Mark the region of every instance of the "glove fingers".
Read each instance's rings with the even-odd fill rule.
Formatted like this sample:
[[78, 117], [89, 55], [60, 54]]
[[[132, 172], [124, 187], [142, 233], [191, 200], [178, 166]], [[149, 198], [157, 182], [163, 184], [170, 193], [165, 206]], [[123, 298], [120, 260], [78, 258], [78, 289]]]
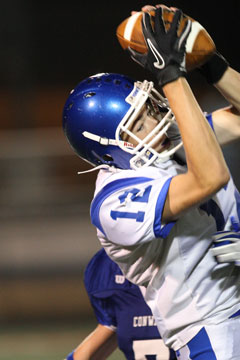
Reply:
[[185, 48], [185, 47], [187, 40], [189, 34], [191, 30], [191, 26], [192, 24], [190, 20], [187, 20], [187, 21], [182, 31], [180, 36], [178, 45], [179, 49], [182, 48], [186, 49]]
[[173, 32], [173, 33], [177, 34], [180, 22], [180, 20], [182, 16], [182, 11], [178, 9], [177, 9], [174, 14], [173, 20], [171, 26], [169, 30], [169, 32]]
[[[240, 234], [238, 231], [221, 231], [214, 234], [213, 237], [214, 242], [213, 245], [214, 247], [210, 250], [212, 254], [216, 258], [219, 263], [228, 262], [235, 262], [237, 265], [240, 259]], [[235, 218], [231, 218], [232, 226], [233, 230], [236, 228], [233, 225], [239, 226], [239, 222], [235, 222]]]
[[225, 254], [231, 252], [231, 253], [235, 251], [234, 246], [234, 244], [230, 244], [228, 245], [220, 246], [213, 248], [211, 248], [211, 252], [213, 256], [216, 256]]
[[156, 34], [162, 34], [166, 33], [166, 31], [163, 19], [163, 11], [162, 7], [160, 7], [156, 9], [155, 14], [155, 30]]
[[149, 34], [153, 36], [154, 36], [153, 27], [152, 29], [151, 20], [151, 15], [148, 13], [144, 12], [142, 18], [141, 22], [142, 24], [142, 29], [145, 40], [149, 37]]
[[236, 253], [231, 253], [227, 254], [219, 255], [217, 257], [218, 262], [221, 263], [230, 262], [234, 262], [239, 260], [239, 258]]

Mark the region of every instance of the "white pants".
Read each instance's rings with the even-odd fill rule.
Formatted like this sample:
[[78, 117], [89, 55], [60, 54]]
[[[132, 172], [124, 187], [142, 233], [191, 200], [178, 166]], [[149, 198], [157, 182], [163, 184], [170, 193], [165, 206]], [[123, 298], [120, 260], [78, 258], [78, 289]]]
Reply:
[[208, 325], [202, 328], [199, 332], [188, 344], [181, 348], [176, 352], [177, 358], [179, 360], [240, 360], [240, 316], [236, 316], [225, 321], [217, 325]]

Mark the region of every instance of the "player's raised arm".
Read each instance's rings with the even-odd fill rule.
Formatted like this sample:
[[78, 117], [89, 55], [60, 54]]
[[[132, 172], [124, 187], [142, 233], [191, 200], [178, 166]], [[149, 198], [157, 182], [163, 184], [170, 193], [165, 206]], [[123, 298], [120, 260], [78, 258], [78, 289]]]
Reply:
[[233, 141], [240, 138], [240, 74], [235, 70], [231, 68], [223, 57], [219, 54], [215, 54], [201, 69], [202, 74], [206, 77], [207, 81], [215, 86], [216, 88], [224, 97], [229, 103], [229, 106], [218, 110], [213, 112], [212, 117], [215, 130], [218, 139], [221, 144], [225, 144]]
[[184, 174], [175, 176], [172, 180], [165, 205], [163, 216], [163, 220], [169, 220], [177, 217], [183, 212], [191, 207], [204, 201], [224, 186], [229, 181], [229, 175], [227, 167], [220, 148], [213, 133], [200, 108], [184, 76], [186, 72], [185, 63], [185, 58], [186, 54], [185, 49], [186, 41], [190, 31], [190, 21], [187, 22], [180, 35], [177, 34], [182, 12], [177, 9], [170, 28], [166, 33], [161, 14], [162, 9], [158, 8], [155, 13], [155, 30], [153, 30], [150, 21], [150, 15], [144, 12], [142, 24], [145, 40], [148, 45], [148, 53], [144, 55], [130, 49], [131, 55], [134, 60], [153, 73], [163, 90], [168, 100], [179, 127], [185, 149], [188, 171]]
[[216, 192], [228, 182], [229, 178], [227, 167], [222, 154], [215, 137], [209, 125], [205, 119], [185, 79], [179, 79], [174, 83], [170, 83], [164, 87], [164, 91], [175, 114], [183, 141], [186, 154], [187, 165], [188, 169], [186, 174], [176, 176], [172, 180], [169, 190], [169, 194], [167, 199], [167, 203], [165, 207], [164, 215], [167, 219], [178, 215], [183, 211], [205, 200]]
[[116, 333], [107, 327], [100, 324], [80, 343], [76, 349], [69, 354], [65, 360], [104, 360], [108, 358], [111, 354], [117, 347], [117, 340]]
[[[209, 84], [212, 84], [223, 96], [229, 103], [229, 106], [217, 110], [212, 113], [212, 118], [216, 135], [218, 140], [221, 145], [227, 144], [240, 138], [240, 74], [230, 66], [227, 60], [216, 50], [210, 58], [206, 55], [207, 61], [202, 64], [201, 62], [198, 63], [197, 57], [194, 57], [195, 64], [194, 68], [201, 72]], [[150, 5], [143, 6], [141, 10], [144, 12], [154, 11], [158, 7], [166, 8], [166, 6], [162, 4], [158, 4], [154, 6]], [[176, 11], [176, 8], [171, 7], [170, 11]], [[209, 38], [205, 34], [206, 39]], [[202, 28], [201, 24], [199, 28]]]

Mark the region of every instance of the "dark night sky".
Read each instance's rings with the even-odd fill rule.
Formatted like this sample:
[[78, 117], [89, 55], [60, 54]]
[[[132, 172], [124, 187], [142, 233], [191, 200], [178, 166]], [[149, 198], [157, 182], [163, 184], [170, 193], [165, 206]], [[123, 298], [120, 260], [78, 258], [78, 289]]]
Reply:
[[[100, 72], [113, 72], [126, 73], [136, 78], [141, 78], [146, 76], [142, 69], [134, 64], [122, 50], [115, 35], [117, 25], [130, 15], [130, 10], [140, 10], [141, 6], [145, 5], [146, 1], [109, 1], [105, 0], [100, 2], [78, 1], [26, 1], [11, 0], [1, 5], [0, 26], [2, 54], [0, 62], [2, 85], [23, 79], [36, 84], [56, 84], [69, 83], [74, 84], [85, 77]], [[193, 1], [167, 0], [164, 4], [181, 8], [187, 14], [198, 20], [206, 28], [213, 38], [218, 48], [235, 68], [239, 68], [239, 64], [235, 40], [239, 33], [240, 2], [236, 0], [226, 2], [210, 1]]]

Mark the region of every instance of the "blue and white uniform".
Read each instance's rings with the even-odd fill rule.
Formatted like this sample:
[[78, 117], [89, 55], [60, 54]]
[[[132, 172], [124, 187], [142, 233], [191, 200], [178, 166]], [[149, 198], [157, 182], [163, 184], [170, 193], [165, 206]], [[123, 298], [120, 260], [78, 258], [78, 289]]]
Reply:
[[84, 283], [87, 291], [97, 319], [98, 323], [110, 328], [117, 333], [119, 347], [128, 360], [144, 360], [148, 359], [155, 360], [172, 360], [176, 359], [175, 354], [172, 350], [169, 355], [169, 351], [161, 339], [154, 319], [150, 309], [146, 304], [138, 287], [126, 280], [118, 266], [108, 257], [102, 248], [90, 261], [85, 271]]
[[[173, 160], [137, 170], [101, 170], [97, 178], [95, 195], [91, 207], [91, 216], [92, 222], [97, 228], [98, 237], [110, 258], [118, 264], [127, 279], [140, 286], [145, 299], [151, 309], [162, 337], [166, 345], [178, 351], [182, 359], [207, 359], [206, 357], [196, 357], [197, 350], [185, 350], [191, 355], [183, 355], [183, 349], [200, 334], [205, 333], [208, 326], [213, 326], [226, 323], [229, 317], [235, 323], [234, 332], [240, 333], [240, 318], [232, 316], [240, 310], [240, 270], [232, 264], [218, 264], [209, 251], [212, 245], [212, 234], [217, 231], [230, 229], [230, 217], [234, 217], [238, 222], [240, 217], [240, 196], [231, 179], [226, 187], [222, 189], [213, 197], [201, 205], [188, 211], [176, 221], [166, 223], [162, 222], [162, 212], [172, 177], [185, 172], [186, 168]], [[227, 336], [219, 342], [220, 336], [213, 330], [208, 345], [213, 347], [216, 357], [209, 357], [209, 359], [240, 359], [240, 350], [233, 349], [227, 350]], [[226, 350], [224, 354], [220, 348], [225, 346]], [[237, 350], [239, 355], [234, 357]], [[211, 331], [207, 334], [208, 340]]]

